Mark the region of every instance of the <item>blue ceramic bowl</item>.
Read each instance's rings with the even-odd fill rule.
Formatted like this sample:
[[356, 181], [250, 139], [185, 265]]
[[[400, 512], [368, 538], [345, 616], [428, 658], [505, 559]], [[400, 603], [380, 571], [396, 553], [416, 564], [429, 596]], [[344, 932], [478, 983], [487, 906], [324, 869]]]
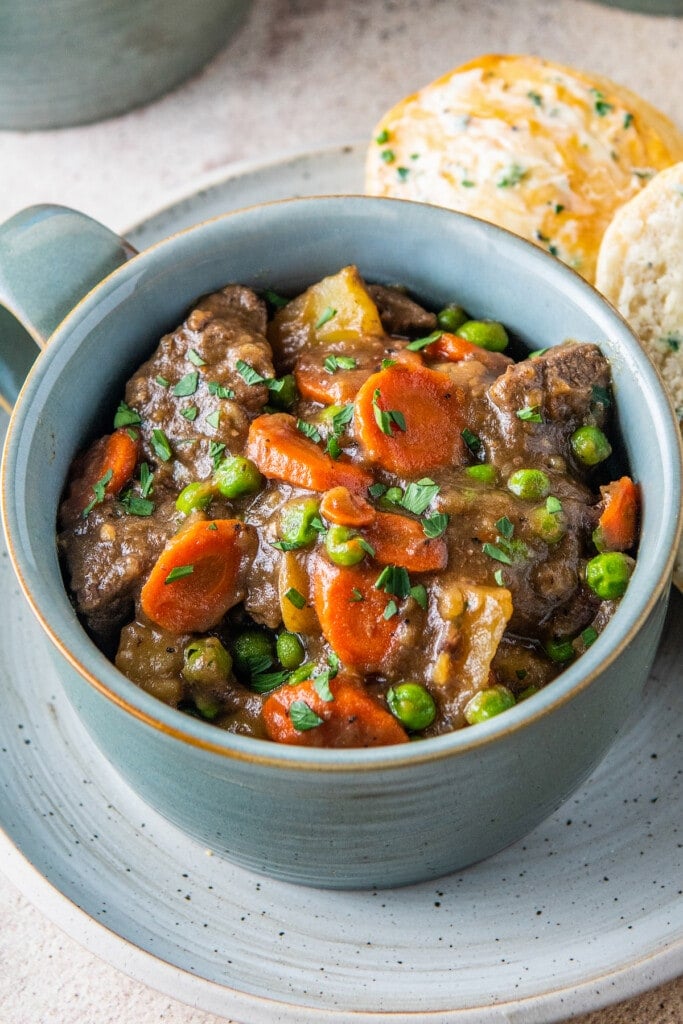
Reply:
[[[342, 888], [398, 885], [437, 876], [486, 857], [522, 836], [554, 810], [591, 771], [638, 703], [660, 637], [680, 524], [680, 442], [675, 418], [656, 375], [624, 321], [586, 282], [540, 249], [485, 222], [438, 208], [386, 199], [331, 197], [274, 203], [227, 215], [180, 233], [125, 263], [87, 294], [58, 327], [23, 388], [10, 425], [3, 466], [3, 516], [11, 556], [25, 594], [48, 635], [65, 690], [103, 753], [150, 805], [215, 851], [261, 873], [304, 884]], [[475, 315], [495, 315], [532, 347], [555, 345], [570, 337], [597, 342], [611, 362], [626, 456], [644, 494], [641, 547], [633, 580], [612, 622], [586, 654], [533, 699], [482, 725], [418, 743], [365, 750], [324, 750], [287, 747], [224, 732], [163, 705], [122, 676], [84, 634], [65, 592], [54, 541], [57, 504], [71, 459], [116, 404], [124, 381], [197, 296], [232, 280], [291, 293], [353, 261], [370, 281], [403, 282], [436, 309], [456, 297]], [[117, 239], [69, 211], [29, 210], [0, 230], [0, 294], [37, 338], [90, 280], [125, 257]], [[58, 266], [63, 279], [57, 289], [53, 283]]]

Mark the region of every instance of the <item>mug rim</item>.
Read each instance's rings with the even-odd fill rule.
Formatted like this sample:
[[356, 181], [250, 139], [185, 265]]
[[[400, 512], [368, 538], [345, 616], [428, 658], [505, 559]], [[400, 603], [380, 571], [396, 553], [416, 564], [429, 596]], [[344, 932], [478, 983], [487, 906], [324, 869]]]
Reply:
[[[501, 740], [551, 714], [595, 682], [625, 650], [647, 620], [668, 585], [683, 530], [683, 509], [681, 505], [681, 478], [683, 467], [683, 446], [671, 402], [654, 367], [646, 357], [628, 323], [598, 290], [571, 268], [527, 240], [485, 220], [462, 212], [401, 199], [355, 195], [323, 195], [273, 200], [221, 214], [175, 232], [132, 257], [87, 292], [54, 331], [24, 383], [12, 413], [3, 452], [1, 475], [1, 509], [9, 556], [25, 598], [53, 646], [87, 683], [121, 710], [176, 741], [226, 758], [279, 768], [338, 772], [405, 767], [458, 756]], [[659, 524], [672, 539], [665, 555], [659, 550], [658, 559], [647, 567], [658, 571], [644, 598], [629, 587], [631, 598], [623, 615], [620, 606], [609, 626], [621, 625], [620, 640], [601, 645], [598, 641], [534, 697], [477, 726], [476, 730], [460, 729], [415, 743], [366, 748], [316, 748], [293, 746], [228, 732], [163, 703], [132, 682], [100, 651], [73, 613], [63, 580], [64, 601], [71, 611], [71, 619], [64, 618], [61, 631], [40, 598], [23, 568], [19, 509], [11, 497], [11, 487], [20, 454], [20, 441], [33, 398], [45, 372], [72, 331], [113, 286], [138, 271], [138, 267], [208, 230], [220, 230], [223, 224], [276, 207], [308, 207], [339, 202], [349, 205], [361, 204], [387, 210], [403, 206], [420, 209], [419, 217], [449, 218], [498, 238], [508, 251], [517, 249], [545, 267], [544, 279], [553, 288], [566, 294], [577, 293], [578, 304], [596, 308], [630, 358], [636, 363], [658, 405], [646, 401], [650, 421], [657, 411], [663, 415], [667, 443], [663, 448], [663, 461], [668, 461], [675, 502], [660, 502]]]

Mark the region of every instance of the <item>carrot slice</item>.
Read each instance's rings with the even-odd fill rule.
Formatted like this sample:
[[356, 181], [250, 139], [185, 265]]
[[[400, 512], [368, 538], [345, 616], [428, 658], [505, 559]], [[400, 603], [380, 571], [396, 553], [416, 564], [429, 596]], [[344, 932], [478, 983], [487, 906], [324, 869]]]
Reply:
[[193, 523], [170, 539], [154, 566], [141, 592], [141, 607], [149, 619], [170, 632], [204, 632], [217, 624], [230, 607], [238, 601], [237, 581], [241, 560], [245, 551], [248, 527], [238, 520], [204, 520]]
[[397, 615], [386, 620], [384, 615], [389, 599], [385, 593], [374, 586], [379, 574], [377, 568], [364, 564], [347, 567], [337, 566], [320, 557], [315, 560], [312, 574], [314, 605], [324, 637], [346, 666], [366, 673], [379, 671], [397, 646], [397, 632], [400, 621]]
[[629, 477], [625, 476], [600, 488], [605, 505], [598, 523], [597, 534], [597, 542], [601, 550], [616, 551], [626, 551], [636, 543], [639, 506], [639, 488]]
[[353, 402], [359, 389], [372, 373], [372, 369], [354, 369], [334, 374], [329, 374], [317, 367], [297, 366], [294, 371], [294, 375], [299, 393], [303, 398], [326, 405], [335, 404], [345, 404]]
[[[336, 677], [328, 683], [333, 700], [325, 700], [316, 689], [312, 679], [293, 686], [285, 685], [270, 695], [263, 705], [263, 718], [269, 738], [277, 742], [294, 745], [321, 747], [363, 747], [389, 745], [408, 742], [407, 733], [390, 712], [357, 685], [341, 677]], [[305, 727], [297, 729], [297, 723]]]
[[456, 334], [444, 332], [437, 340], [423, 350], [425, 354], [431, 358], [455, 362], [472, 359], [501, 373], [512, 360], [501, 353], [487, 350]]
[[117, 494], [133, 476], [139, 455], [140, 443], [136, 440], [124, 429], [119, 429], [109, 436], [102, 462], [102, 475], [111, 470], [112, 476], [105, 488], [105, 493]]
[[270, 479], [278, 479], [290, 484], [315, 491], [325, 491], [341, 485], [354, 492], [364, 491], [372, 482], [371, 474], [342, 455], [335, 461], [312, 440], [302, 434], [297, 428], [295, 419], [287, 413], [261, 415], [253, 421], [249, 430], [246, 453], [256, 464], [263, 475]]
[[373, 521], [363, 532], [363, 536], [374, 549], [376, 561], [384, 565], [393, 564], [414, 572], [425, 572], [443, 569], [447, 563], [448, 553], [446, 544], [443, 538], [427, 538], [419, 521], [397, 514], [377, 512]]
[[355, 420], [357, 435], [365, 452], [370, 459], [400, 476], [411, 477], [440, 467], [466, 462], [466, 448], [460, 434], [464, 424], [460, 417], [461, 394], [447, 376], [425, 367], [396, 364], [372, 375], [361, 388], [355, 402]]
[[334, 524], [350, 527], [360, 527], [367, 526], [373, 522], [377, 513], [370, 503], [361, 496], [353, 493], [343, 486], [339, 486], [331, 489], [324, 494], [320, 504], [320, 512], [323, 517]]

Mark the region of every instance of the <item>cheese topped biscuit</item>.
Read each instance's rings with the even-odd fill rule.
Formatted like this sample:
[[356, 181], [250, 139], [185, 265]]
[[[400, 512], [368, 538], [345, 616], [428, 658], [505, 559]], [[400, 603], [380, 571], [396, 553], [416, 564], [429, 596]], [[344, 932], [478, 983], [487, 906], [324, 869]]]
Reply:
[[657, 171], [683, 159], [683, 136], [665, 116], [632, 92], [603, 78], [560, 66], [533, 56], [486, 55], [461, 66], [396, 105], [379, 121], [366, 160], [366, 191], [372, 195], [393, 196], [441, 205], [482, 217], [539, 244], [593, 281], [600, 240], [616, 209], [636, 194]]

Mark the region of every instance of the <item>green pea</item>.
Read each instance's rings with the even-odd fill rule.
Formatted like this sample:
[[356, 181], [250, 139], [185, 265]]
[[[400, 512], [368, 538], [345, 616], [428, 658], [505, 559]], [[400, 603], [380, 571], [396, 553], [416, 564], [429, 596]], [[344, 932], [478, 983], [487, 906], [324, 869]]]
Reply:
[[532, 531], [549, 545], [557, 543], [566, 535], [567, 525], [566, 517], [562, 511], [550, 512], [545, 505], [534, 508], [529, 515], [529, 521]]
[[191, 641], [185, 648], [183, 654], [183, 676], [188, 682], [202, 686], [218, 685], [224, 683], [229, 679], [232, 669], [232, 658], [218, 638], [209, 636]]
[[193, 482], [184, 487], [176, 499], [176, 509], [188, 516], [193, 511], [199, 509], [203, 510], [207, 508], [216, 492], [212, 483], [208, 481], [202, 482]]
[[297, 634], [283, 630], [277, 637], [276, 642], [276, 651], [278, 659], [284, 669], [294, 669], [300, 666], [304, 660], [305, 653], [304, 648]]
[[604, 600], [615, 600], [623, 596], [626, 590], [635, 565], [634, 559], [620, 552], [603, 552], [591, 559], [586, 565], [585, 576], [588, 585], [598, 597]]
[[513, 693], [505, 686], [498, 684], [492, 687], [479, 691], [469, 700], [464, 709], [464, 714], [467, 722], [471, 725], [478, 724], [496, 716], [514, 706], [516, 702]]
[[260, 489], [262, 482], [261, 474], [255, 464], [248, 458], [241, 456], [233, 456], [222, 460], [214, 473], [213, 482], [215, 487], [222, 496], [228, 498], [235, 498], [254, 493]]
[[551, 638], [544, 643], [544, 649], [550, 659], [554, 662], [562, 664], [573, 659], [576, 653], [574, 648], [570, 640], [566, 638]]
[[200, 713], [202, 717], [211, 720], [215, 719], [221, 709], [221, 705], [219, 701], [202, 694], [197, 694], [194, 698], [194, 702], [195, 706]]
[[485, 484], [489, 484], [494, 485], [497, 481], [497, 471], [495, 467], [488, 463], [482, 463], [466, 467], [465, 473], [470, 477], [475, 480]]
[[550, 481], [548, 477], [542, 470], [525, 468], [513, 472], [507, 480], [507, 487], [514, 495], [527, 500], [538, 500], [547, 496], [550, 491]]
[[440, 311], [437, 315], [437, 320], [439, 328], [446, 331], [454, 333], [464, 324], [470, 319], [465, 310], [460, 305], [449, 305]]
[[291, 500], [281, 509], [279, 531], [282, 541], [297, 547], [308, 547], [315, 543], [319, 531], [312, 525], [319, 513], [319, 502], [312, 498]]
[[457, 329], [457, 334], [474, 344], [487, 350], [501, 352], [508, 346], [509, 338], [504, 326], [499, 322], [487, 320], [480, 321], [476, 320], [468, 320]]
[[573, 453], [577, 460], [587, 466], [594, 466], [606, 460], [612, 452], [612, 448], [605, 434], [597, 426], [585, 425], [576, 430], [570, 437], [570, 445]]
[[325, 545], [328, 555], [333, 563], [342, 566], [351, 566], [357, 564], [363, 559], [365, 552], [361, 544], [361, 539], [357, 533], [347, 527], [332, 524], [327, 532], [325, 539]]
[[273, 646], [271, 637], [263, 630], [258, 628], [249, 628], [238, 634], [231, 643], [233, 662], [236, 670], [242, 675], [250, 675], [253, 667], [258, 666], [261, 671], [273, 664]]
[[289, 409], [294, 404], [298, 397], [298, 392], [295, 379], [292, 374], [288, 374], [278, 380], [276, 387], [269, 388], [269, 404], [278, 409]]
[[386, 696], [389, 707], [392, 713], [408, 730], [415, 731], [424, 729], [432, 723], [436, 715], [436, 707], [434, 699], [426, 688], [420, 684], [412, 682], [407, 682], [388, 689]]

